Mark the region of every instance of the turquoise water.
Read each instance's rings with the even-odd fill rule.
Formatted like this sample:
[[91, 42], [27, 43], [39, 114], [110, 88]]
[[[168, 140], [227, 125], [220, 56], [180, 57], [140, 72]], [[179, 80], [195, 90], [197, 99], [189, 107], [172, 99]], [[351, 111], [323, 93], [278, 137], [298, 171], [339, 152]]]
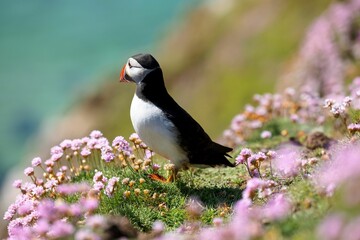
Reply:
[[19, 161], [24, 151], [24, 146], [26, 142], [37, 130], [46, 117], [60, 112], [67, 108], [77, 94], [85, 91], [87, 87], [101, 80], [103, 76], [117, 69], [125, 60], [127, 56], [139, 52], [151, 51], [155, 45], [156, 41], [165, 36], [167, 30], [174, 22], [179, 20], [186, 10], [192, 4], [190, 0], [183, 1], [145, 0], [132, 0], [128, 1], [114, 0], [101, 1], [97, 0], [65, 0], [61, 1], [41, 0], [1, 0], [0, 5], [0, 176], [4, 176], [4, 171]]

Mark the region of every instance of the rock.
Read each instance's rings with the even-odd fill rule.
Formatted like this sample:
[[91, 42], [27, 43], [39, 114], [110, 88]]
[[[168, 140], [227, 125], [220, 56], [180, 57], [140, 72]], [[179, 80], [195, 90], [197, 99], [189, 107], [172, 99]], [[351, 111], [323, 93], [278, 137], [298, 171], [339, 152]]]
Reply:
[[335, 143], [335, 140], [328, 137], [323, 133], [321, 132], [315, 132], [310, 134], [309, 134], [306, 140], [306, 141], [305, 145], [308, 149], [313, 150], [317, 148], [323, 148], [327, 149], [329, 148], [331, 144]]

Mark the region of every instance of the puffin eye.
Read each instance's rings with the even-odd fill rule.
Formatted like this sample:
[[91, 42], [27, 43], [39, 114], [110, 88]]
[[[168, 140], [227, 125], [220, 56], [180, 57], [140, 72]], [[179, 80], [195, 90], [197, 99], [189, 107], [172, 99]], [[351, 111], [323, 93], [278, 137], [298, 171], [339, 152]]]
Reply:
[[132, 68], [133, 67], [129, 61], [128, 64], [129, 68]]

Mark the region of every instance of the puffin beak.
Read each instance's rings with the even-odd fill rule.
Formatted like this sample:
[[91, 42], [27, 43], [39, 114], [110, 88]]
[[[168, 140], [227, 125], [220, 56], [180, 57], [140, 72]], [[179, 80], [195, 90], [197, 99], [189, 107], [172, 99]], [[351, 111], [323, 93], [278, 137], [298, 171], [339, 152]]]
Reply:
[[124, 65], [121, 71], [120, 76], [120, 82], [128, 82], [130, 81], [125, 78], [125, 73], [126, 65]]

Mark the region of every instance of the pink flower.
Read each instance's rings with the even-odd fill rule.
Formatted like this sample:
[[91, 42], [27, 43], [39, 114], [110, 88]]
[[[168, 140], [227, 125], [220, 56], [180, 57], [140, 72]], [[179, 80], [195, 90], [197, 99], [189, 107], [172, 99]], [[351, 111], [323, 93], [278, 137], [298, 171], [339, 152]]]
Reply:
[[[132, 133], [129, 138], [130, 141], [135, 141], [140, 140], [140, 138], [137, 133]], [[121, 136], [120, 138], [122, 138]]]
[[109, 142], [106, 138], [102, 137], [98, 139], [97, 138], [96, 146], [95, 144], [95, 149], [99, 149], [106, 148], [110, 147]]
[[62, 141], [59, 145], [61, 148], [65, 150], [66, 149], [67, 149], [71, 148], [72, 144], [72, 141], [68, 139], [66, 139]]
[[265, 206], [261, 207], [261, 212], [265, 218], [270, 220], [272, 221], [276, 220], [280, 220], [290, 215], [291, 211], [292, 204], [291, 203], [285, 196], [286, 195], [279, 193], [281, 194], [276, 194], [273, 198], [268, 201]]
[[43, 163], [48, 167], [53, 167], [54, 165], [54, 160], [50, 159], [47, 160]]
[[343, 216], [339, 214], [331, 214], [333, 215], [328, 215], [320, 224], [317, 228], [317, 235], [319, 239], [333, 240], [340, 239], [341, 232], [344, 225], [344, 216]]
[[255, 195], [257, 192], [259, 196], [261, 198], [269, 196], [272, 193], [271, 188], [277, 184], [274, 181], [270, 180], [265, 180], [258, 178], [252, 178], [247, 181], [247, 185], [244, 191], [243, 192], [243, 199], [247, 199], [251, 200]]
[[8, 226], [8, 232], [11, 240], [16, 239], [16, 240], [19, 239], [31, 239], [35, 236], [32, 236], [31, 232], [30, 227], [26, 226], [22, 221], [24, 220], [19, 218], [10, 222]]
[[356, 240], [360, 239], [360, 227], [359, 229], [360, 223], [360, 218], [358, 215], [358, 217], [353, 219], [345, 226], [343, 230], [342, 239], [351, 240]]
[[[354, 187], [349, 184], [356, 182], [360, 175], [360, 166], [359, 162], [360, 150], [360, 146], [359, 142], [354, 144], [350, 144], [346, 146], [335, 146], [332, 148], [333, 152], [333, 158], [329, 161], [320, 166], [313, 178], [315, 184], [319, 189], [323, 189], [327, 191], [333, 190], [341, 184], [345, 184], [345, 190], [349, 187], [349, 189], [354, 189], [358, 188], [357, 183]], [[357, 195], [350, 192], [343, 197], [349, 200], [348, 203], [353, 203], [360, 202], [360, 199], [354, 199]]]
[[63, 155], [63, 153], [64, 153], [62, 148], [58, 146], [53, 146], [55, 147], [52, 147], [50, 151], [51, 155], [51, 160], [56, 161], [60, 159]]
[[261, 152], [257, 152], [259, 153], [253, 154], [254, 159], [257, 160], [262, 161], [267, 159], [267, 155], [266, 157], [265, 153]]
[[273, 166], [277, 174], [281, 176], [282, 177], [292, 177], [296, 176], [299, 172], [300, 171], [301, 159], [300, 155], [299, 150], [297, 147], [293, 146], [289, 145], [291, 146], [285, 146], [281, 148], [277, 151], [277, 155], [273, 161]]
[[161, 233], [164, 232], [165, 228], [165, 227], [164, 223], [158, 220], [154, 222], [152, 226], [152, 230], [157, 233]]
[[119, 177], [113, 177], [111, 178], [110, 178], [107, 185], [105, 189], [105, 193], [108, 197], [112, 197], [115, 187], [115, 186], [119, 181]]
[[105, 188], [105, 184], [102, 182], [96, 182], [95, 184], [94, 182], [93, 189], [94, 189], [98, 191], [100, 191]]
[[90, 137], [93, 138], [97, 139], [103, 136], [103, 135], [100, 131], [96, 130], [94, 130], [90, 133]]
[[150, 159], [155, 155], [155, 153], [148, 149], [145, 149], [145, 158]]
[[270, 150], [265, 154], [271, 159], [272, 159], [276, 157], [277, 155], [277, 153], [275, 151], [271, 150]]
[[57, 185], [56, 191], [61, 194], [67, 195], [71, 195], [71, 194], [88, 192], [90, 190], [90, 186], [86, 183], [73, 183], [71, 184], [62, 184], [58, 186]]
[[[249, 207], [249, 203], [245, 200], [240, 200], [242, 201], [237, 202], [235, 206], [233, 218], [229, 225], [222, 230], [220, 239], [256, 239], [260, 237], [263, 233], [263, 229], [262, 224], [259, 218], [259, 214]], [[217, 237], [213, 239], [218, 239]]]
[[101, 240], [100, 236], [99, 236], [95, 233], [88, 229], [81, 229], [77, 231], [75, 235], [75, 240]]
[[36, 223], [34, 227], [34, 230], [37, 235], [44, 235], [49, 231], [50, 227], [50, 226], [49, 222], [45, 219], [39, 219]]
[[64, 238], [69, 236], [73, 234], [75, 230], [74, 226], [71, 224], [67, 222], [60, 220], [58, 220], [54, 222], [49, 230], [48, 235], [49, 237], [54, 238]]
[[92, 229], [101, 228], [105, 226], [106, 224], [106, 220], [104, 216], [100, 215], [95, 215], [88, 217], [86, 220], [86, 225], [92, 228]]
[[44, 185], [45, 188], [49, 190], [52, 189], [52, 188], [57, 186], [58, 184], [57, 180], [53, 179], [49, 179]]
[[272, 136], [272, 135], [270, 131], [263, 131], [261, 134], [261, 138], [265, 139], [273, 137]]
[[155, 170], [155, 172], [159, 170], [160, 169], [160, 165], [158, 164], [152, 164], [152, 168], [154, 172]]
[[14, 181], [12, 186], [16, 188], [21, 188], [22, 182], [23, 181], [19, 179]]
[[30, 176], [34, 174], [34, 169], [31, 167], [29, 167], [24, 170], [24, 174], [27, 176]]
[[83, 149], [82, 147], [81, 154], [80, 152], [81, 156], [86, 157], [90, 155], [91, 153], [90, 149], [86, 147], [84, 147]]
[[81, 147], [83, 143], [81, 139], [74, 139], [72, 142], [71, 148], [73, 151], [77, 151], [80, 150]]
[[112, 145], [113, 147], [117, 147], [118, 151], [119, 151], [126, 155], [126, 156], [130, 156], [132, 153], [132, 149], [130, 145], [125, 139], [124, 137], [120, 136], [118, 136], [113, 140]]
[[40, 157], [37, 157], [33, 159], [32, 162], [32, 166], [35, 167], [40, 165], [41, 163], [42, 162]]
[[241, 125], [246, 119], [246, 117], [242, 114], [238, 114], [240, 115], [236, 115], [233, 119], [231, 123], [231, 129], [236, 132], [237, 132], [241, 129]]
[[82, 199], [80, 202], [82, 206], [86, 211], [90, 211], [91, 212], [97, 209], [99, 205], [99, 201], [97, 199], [93, 198], [84, 198], [86, 199]]
[[107, 180], [107, 179], [103, 174], [101, 171], [99, 171], [95, 173], [93, 177], [93, 182], [95, 183], [100, 181], [101, 182], [106, 182]]
[[213, 225], [216, 227], [221, 227], [223, 223], [223, 219], [221, 218], [214, 218], [213, 221]]
[[41, 186], [36, 186], [32, 191], [33, 195], [39, 198], [45, 193], [45, 191], [43, 187]]
[[249, 127], [253, 129], [257, 129], [262, 127], [263, 125], [263, 123], [261, 121], [257, 120], [253, 120], [252, 122], [251, 120]]
[[22, 190], [28, 192], [26, 193], [31, 193], [32, 191], [36, 186], [34, 183], [28, 182], [26, 182], [22, 184]]
[[243, 148], [245, 149], [242, 149], [240, 153], [236, 158], [236, 163], [237, 165], [247, 163], [247, 159], [252, 155], [252, 151], [249, 149], [247, 148]]
[[57, 217], [54, 201], [53, 201], [49, 199], [43, 199], [39, 204], [37, 208], [37, 212], [38, 212], [40, 218], [50, 220], [48, 221], [52, 221], [56, 219]]
[[345, 107], [349, 107], [351, 104], [353, 100], [352, 98], [353, 97], [347, 96], [343, 99], [343, 104]]
[[78, 217], [83, 215], [83, 208], [82, 204], [76, 203], [69, 205], [69, 214], [72, 216]]
[[19, 207], [15, 204], [11, 204], [8, 208], [4, 215], [3, 219], [8, 221], [12, 220], [12, 219], [15, 215], [17, 212], [17, 208]]
[[110, 162], [114, 160], [115, 158], [115, 154], [114, 156], [113, 149], [109, 146], [101, 148], [101, 158], [106, 162]]
[[60, 216], [62, 216], [58, 218], [60, 218], [63, 216], [69, 217], [69, 206], [65, 201], [61, 200], [55, 200], [55, 209], [58, 215]]
[[98, 139], [89, 139], [88, 143], [87, 141], [87, 146], [90, 150], [93, 149], [101, 149], [102, 146], [99, 146], [98, 143]]

